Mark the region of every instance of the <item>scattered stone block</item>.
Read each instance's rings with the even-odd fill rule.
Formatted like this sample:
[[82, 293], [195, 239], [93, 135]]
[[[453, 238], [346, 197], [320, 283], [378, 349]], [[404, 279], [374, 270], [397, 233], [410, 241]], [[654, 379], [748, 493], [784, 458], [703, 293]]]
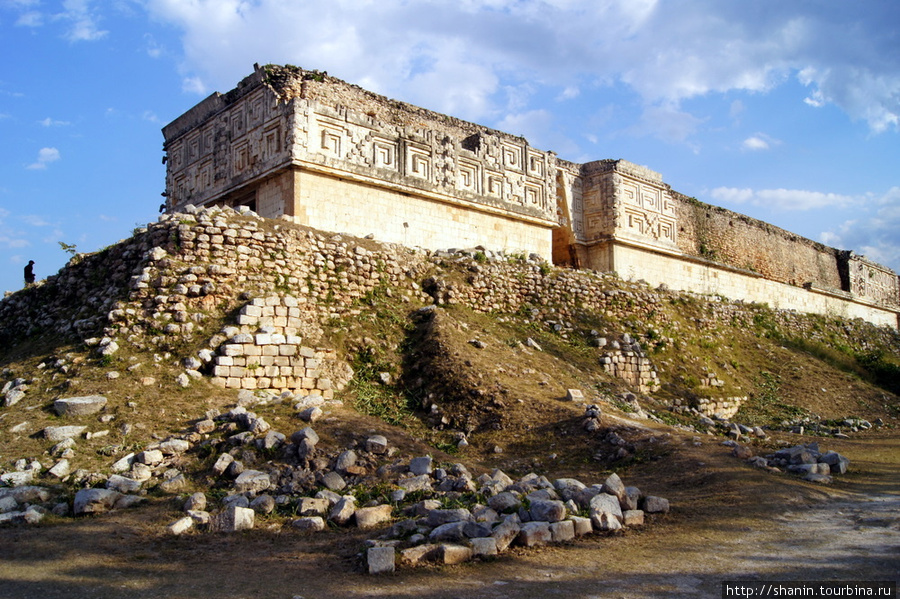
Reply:
[[230, 533], [252, 529], [255, 521], [255, 512], [251, 509], [232, 505], [221, 512], [212, 516], [210, 522], [210, 527], [212, 531]]
[[539, 500], [531, 501], [529, 512], [532, 521], [558, 522], [566, 519], [567, 511], [565, 505], [562, 501], [554, 500]]
[[355, 512], [356, 526], [362, 529], [367, 529], [374, 528], [383, 523], [390, 521], [392, 517], [392, 506], [386, 504], [376, 506], [359, 508]]
[[43, 436], [49, 441], [54, 443], [77, 437], [87, 430], [86, 426], [73, 426], [53, 426], [44, 428], [42, 432]]
[[622, 513], [619, 501], [615, 496], [604, 493], [599, 493], [590, 500], [590, 516], [595, 529], [600, 530], [610, 530], [610, 518], [601, 516], [606, 515], [611, 516], [620, 522], [622, 517]]
[[297, 519], [292, 522], [292, 526], [300, 532], [319, 532], [325, 530], [326, 526], [325, 520], [321, 517], [317, 516], [309, 516], [303, 517]]
[[519, 532], [516, 538], [518, 543], [526, 547], [532, 547], [542, 545], [551, 542], [552, 538], [549, 522], [533, 522], [535, 521], [521, 524]]
[[0, 483], [9, 486], [14, 487], [27, 485], [32, 482], [34, 476], [34, 472], [30, 470], [26, 471], [19, 471], [11, 472], [0, 475]]
[[422, 475], [427, 475], [432, 473], [432, 460], [431, 456], [424, 456], [422, 457], [413, 458], [410, 462], [409, 469], [412, 474], [417, 476]]
[[643, 496], [639, 488], [631, 486], [625, 487], [624, 495], [620, 499], [620, 506], [623, 511], [628, 510], [635, 510], [639, 508], [640, 501]]
[[551, 535], [551, 541], [557, 543], [569, 541], [575, 539], [575, 526], [573, 521], [569, 520], [563, 520], [550, 523], [549, 528]]
[[394, 572], [395, 568], [395, 551], [394, 547], [386, 546], [370, 547], [367, 551], [367, 560], [368, 570], [370, 574], [380, 574]]
[[621, 503], [626, 491], [626, 487], [617, 474], [613, 473], [605, 480], [601, 488], [601, 493], [605, 493], [616, 497], [617, 500]]
[[566, 398], [567, 401], [571, 401], [584, 402], [585, 400], [583, 392], [579, 389], [567, 389]]
[[159, 444], [158, 449], [165, 455], [174, 455], [183, 453], [189, 450], [191, 446], [188, 441], [181, 439], [170, 439]]
[[271, 482], [270, 478], [268, 474], [257, 470], [245, 470], [235, 479], [234, 488], [237, 493], [246, 493], [257, 494], [269, 489]]
[[447, 523], [440, 525], [433, 529], [429, 535], [429, 541], [435, 543], [461, 541], [467, 538], [466, 531], [467, 522], [461, 521]]
[[498, 552], [496, 539], [492, 537], [478, 537], [470, 539], [473, 556], [477, 557], [492, 556], [496, 556]]
[[328, 471], [323, 477], [322, 482], [328, 489], [336, 492], [344, 489], [347, 485], [346, 481], [340, 475], [340, 474], [334, 471]]
[[461, 545], [451, 544], [441, 544], [438, 553], [440, 562], [446, 565], [452, 565], [462, 563], [471, 559], [473, 555], [473, 550], [469, 547]]
[[344, 496], [333, 507], [329, 515], [329, 520], [339, 525], [344, 525], [352, 518], [356, 510], [355, 501], [355, 497], [351, 496]]
[[442, 550], [440, 545], [434, 544], [425, 544], [415, 546], [402, 550], [400, 554], [403, 561], [411, 565], [415, 565], [427, 561], [434, 561], [442, 556]]
[[627, 527], [643, 526], [644, 522], [644, 512], [641, 510], [626, 510], [623, 514], [623, 524]]
[[114, 474], [109, 477], [106, 486], [107, 488], [125, 494], [134, 493], [140, 490], [142, 486], [141, 482], [118, 474]]
[[367, 438], [366, 443], [366, 451], [380, 455], [386, 453], [388, 445], [387, 439], [382, 435], [374, 435]]
[[187, 480], [183, 474], [179, 473], [169, 478], [165, 478], [158, 486], [159, 489], [165, 493], [174, 494], [182, 492], [187, 486]]
[[195, 526], [195, 520], [188, 515], [177, 520], [168, 526], [167, 530], [169, 533], [177, 536], [183, 534]]
[[275, 499], [266, 493], [255, 498], [254, 500], [250, 502], [249, 507], [257, 513], [262, 515], [269, 514], [276, 508]]
[[592, 514], [591, 519], [592, 525], [595, 530], [602, 531], [614, 531], [622, 528], [622, 524], [619, 518], [614, 514], [607, 512], [599, 512], [595, 514]]
[[61, 416], [69, 416], [74, 417], [90, 415], [101, 411], [107, 405], [107, 400], [104, 396], [98, 395], [85, 396], [59, 399], [55, 401], [53, 407], [57, 414]]
[[505, 551], [516, 538], [520, 530], [520, 524], [518, 516], [514, 515], [509, 515], [501, 523], [494, 528], [491, 535], [496, 541], [497, 548], [499, 552]]
[[326, 498], [319, 498], [303, 497], [298, 500], [297, 505], [297, 513], [301, 516], [325, 516], [332, 504]]
[[444, 524], [463, 521], [468, 522], [473, 520], [472, 514], [468, 509], [462, 508], [455, 508], [451, 509], [433, 509], [428, 512], [427, 517], [427, 522], [428, 526], [436, 527]]
[[576, 536], [583, 536], [593, 532], [593, 527], [590, 518], [587, 518], [573, 515], [568, 518], [573, 522], [574, 531]]
[[428, 475], [420, 475], [399, 480], [397, 484], [400, 488], [408, 492], [431, 490], [432, 478]]
[[643, 511], [647, 513], [666, 513], [670, 510], [669, 500], [655, 496], [646, 496], [644, 502]]
[[186, 512], [193, 511], [201, 511], [206, 509], [207, 505], [207, 496], [202, 492], [196, 492], [189, 497], [185, 502], [184, 509]]
[[90, 488], [79, 490], [74, 497], [73, 506], [73, 513], [77, 515], [93, 513], [101, 513], [111, 510], [116, 505], [117, 501], [123, 497], [121, 493], [108, 489]]
[[819, 457], [819, 461], [829, 465], [831, 474], [845, 474], [849, 466], [849, 459], [838, 453], [833, 451], [829, 451]]
[[159, 464], [163, 461], [164, 457], [163, 453], [157, 449], [147, 450], [138, 453], [135, 457], [135, 461], [150, 466], [154, 466]]
[[18, 507], [18, 502], [11, 496], [0, 497], [0, 514], [15, 511]]

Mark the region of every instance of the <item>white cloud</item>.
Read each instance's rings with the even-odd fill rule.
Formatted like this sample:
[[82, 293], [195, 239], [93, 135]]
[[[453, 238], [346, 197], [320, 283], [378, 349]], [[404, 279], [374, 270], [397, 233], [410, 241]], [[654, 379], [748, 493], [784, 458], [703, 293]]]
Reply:
[[43, 227], [52, 225], [44, 217], [37, 215], [25, 215], [21, 217], [21, 220], [32, 226], [39, 227]]
[[749, 150], [766, 150], [770, 147], [767, 141], [760, 137], [754, 136], [744, 140], [742, 144], [742, 148]]
[[33, 163], [27, 166], [28, 169], [35, 170], [41, 170], [46, 169], [48, 165], [60, 159], [61, 155], [58, 149], [50, 147], [39, 149], [37, 160]]
[[20, 248], [27, 247], [31, 244], [27, 239], [21, 238], [11, 237], [0, 232], [0, 247], [11, 248]]
[[561, 100], [567, 100], [572, 99], [577, 97], [581, 94], [579, 87], [573, 85], [569, 85], [559, 94], [558, 99]]
[[63, 0], [63, 11], [54, 17], [68, 23], [69, 28], [65, 35], [66, 39], [73, 42], [84, 41], [95, 41], [106, 37], [109, 32], [105, 30], [100, 29], [98, 24], [100, 19], [98, 12], [91, 5], [91, 0]]
[[779, 211], [803, 211], [820, 209], [828, 207], [846, 207], [862, 201], [862, 197], [795, 189], [764, 189], [760, 190], [721, 187], [711, 190], [710, 196], [718, 202], [726, 204], [749, 204], [766, 207]]
[[28, 11], [20, 15], [16, 21], [15, 26], [30, 27], [34, 28], [43, 26], [44, 22], [43, 16], [40, 12], [34, 11]]
[[[659, 136], [682, 144], [689, 141], [699, 124], [680, 103], [688, 99], [727, 91], [767, 92], [794, 77], [809, 87], [808, 104], [833, 104], [878, 132], [897, 128], [900, 109], [900, 54], [886, 24], [900, 22], [900, 3], [831, 3], [827, 11], [809, 4], [781, 3], [761, 11], [752, 3], [725, 3], [715, 0], [671, 3], [654, 0], [434, 0], [425, 4], [400, 0], [253, 0], [145, 0], [150, 15], [182, 30], [184, 90], [196, 94], [228, 90], [257, 62], [291, 63], [322, 70], [367, 88], [467, 118], [483, 118], [502, 110], [501, 90], [527, 81], [552, 90], [553, 97], [568, 98], [589, 93], [584, 84], [614, 85], [623, 83], [639, 94], [646, 120], [667, 111], [677, 117]], [[740, 115], [742, 104], [732, 103], [732, 119]]]
[[[668, 102], [663, 105], [652, 105], [644, 107], [639, 123], [628, 129], [629, 133], [641, 136], [652, 136], [669, 143], [683, 143], [688, 141], [695, 133], [704, 120], [678, 108], [677, 104]], [[694, 147], [695, 152], [700, 148]]]
[[771, 149], [774, 146], [780, 145], [780, 141], [769, 136], [763, 133], [758, 133], [744, 140], [741, 147], [745, 150], [752, 151], [762, 151]]
[[866, 256], [875, 261], [891, 268], [900, 274], [900, 187], [894, 187], [871, 203], [877, 207], [874, 213], [868, 213], [863, 217], [846, 221], [832, 230], [821, 233], [819, 238], [822, 242], [835, 247], [851, 249]]
[[41, 125], [45, 127], [66, 126], [72, 125], [68, 121], [55, 120], [48, 117], [38, 122]]

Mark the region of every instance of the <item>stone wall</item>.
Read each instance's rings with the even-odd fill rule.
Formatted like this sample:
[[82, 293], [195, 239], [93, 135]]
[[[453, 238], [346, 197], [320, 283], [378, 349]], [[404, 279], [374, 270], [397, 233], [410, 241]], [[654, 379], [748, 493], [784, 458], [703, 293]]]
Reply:
[[380, 239], [437, 249], [468, 244], [551, 255], [551, 229], [556, 223], [555, 155], [529, 147], [527, 140], [379, 96], [331, 77], [288, 67], [261, 68], [226, 95], [215, 94], [163, 129], [167, 154], [167, 208], [176, 212], [191, 204], [245, 205], [264, 216], [294, 215], [298, 222], [321, 229], [341, 231], [360, 236], [377, 230]]
[[[364, 312], [366, 297], [382, 293], [415, 306], [434, 301], [457, 303], [478, 312], [531, 314], [534, 319], [573, 320], [587, 313], [612, 323], [639, 322], [662, 331], [669, 322], [662, 304], [672, 301], [671, 293], [624, 281], [612, 274], [553, 268], [533, 258], [490, 253], [487, 260], [476, 260], [474, 252], [423, 252], [396, 245], [314, 231], [282, 220], [269, 220], [227, 209], [192, 209], [187, 213], [165, 215], [127, 240], [96, 254], [79, 256], [57, 275], [0, 301], [0, 343], [15, 344], [25, 337], [47, 334], [81, 340], [105, 337], [90, 344], [107, 350], [148, 352], [185, 364], [185, 382], [204, 373], [228, 388], [267, 388], [328, 396], [351, 378], [353, 372], [335, 354], [321, 333], [325, 322], [355, 318]], [[597, 359], [608, 358], [609, 371], [639, 389], [652, 390], [658, 383], [653, 365], [637, 346], [597, 349]], [[712, 302], [724, 323], [748, 318], [746, 308], [737, 303]], [[855, 302], [800, 288], [788, 288], [810, 297], [827, 297], [837, 306], [861, 306]], [[775, 313], [785, 327], [791, 327], [798, 315], [785, 312]], [[888, 325], [891, 314], [872, 306], [869, 316], [881, 314]], [[617, 337], [624, 331], [603, 331]], [[779, 285], [758, 277], [764, 285]]]
[[[166, 183], [169, 211], [214, 204], [248, 207], [266, 217], [290, 216], [295, 223], [429, 249], [478, 246], [510, 252], [536, 253], [556, 264], [618, 273], [683, 290], [717, 294], [786, 308], [869, 318], [871, 304], [900, 309], [900, 280], [893, 271], [846, 252], [831, 248], [735, 212], [711, 206], [674, 192], [656, 171], [622, 160], [602, 160], [577, 165], [530, 146], [525, 139], [384, 97], [315, 71], [269, 65], [258, 69], [227, 94], [214, 94], [163, 129], [168, 162]], [[814, 290], [814, 296], [797, 292], [790, 287]], [[785, 285], [779, 287], [759, 282], [759, 277]], [[847, 307], [844, 301], [856, 299], [861, 306]], [[876, 322], [885, 323], [884, 315], [875, 314]]]
[[324, 360], [335, 360], [335, 351], [327, 348], [316, 349], [303, 344], [303, 338], [297, 334], [306, 328], [307, 322], [302, 316], [301, 302], [291, 295], [272, 295], [264, 298], [256, 298], [242, 307], [236, 319], [237, 327], [227, 326], [221, 333], [227, 340], [217, 348], [217, 355], [213, 357], [211, 371], [213, 384], [232, 389], [271, 389], [288, 390], [306, 395], [317, 394], [328, 400], [333, 397], [332, 380], [323, 375]]
[[688, 256], [699, 257], [758, 274], [775, 281], [800, 286], [811, 282], [821, 288], [849, 291], [842, 283], [839, 271], [839, 251], [804, 238], [766, 223], [728, 210], [705, 204], [679, 194], [674, 195], [678, 226], [678, 249]]

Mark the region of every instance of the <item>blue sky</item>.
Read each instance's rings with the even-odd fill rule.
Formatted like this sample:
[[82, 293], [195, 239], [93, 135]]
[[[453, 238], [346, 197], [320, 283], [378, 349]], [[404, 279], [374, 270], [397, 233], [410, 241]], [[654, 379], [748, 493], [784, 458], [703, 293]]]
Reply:
[[68, 258], [58, 242], [76, 245], [79, 251], [95, 251], [126, 237], [138, 226], [156, 219], [164, 185], [160, 128], [214, 91], [228, 91], [258, 63], [286, 63], [319, 70], [386, 95], [526, 137], [531, 144], [575, 162], [620, 157], [659, 171], [675, 190], [763, 220], [831, 246], [854, 250], [900, 272], [900, 3], [895, 0], [753, 0], [245, 0], [0, 0], [0, 161], [0, 291], [20, 288], [24, 264], [33, 259], [39, 279], [58, 272]]

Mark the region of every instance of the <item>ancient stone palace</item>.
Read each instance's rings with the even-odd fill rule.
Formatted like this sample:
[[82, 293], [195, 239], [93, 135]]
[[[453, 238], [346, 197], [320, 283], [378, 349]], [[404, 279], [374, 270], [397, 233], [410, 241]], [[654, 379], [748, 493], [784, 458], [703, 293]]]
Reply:
[[900, 313], [900, 285], [894, 271], [847, 251], [828, 247], [744, 215], [700, 202], [673, 191], [655, 171], [623, 160], [601, 160], [578, 165], [529, 145], [526, 139], [380, 96], [322, 73], [289, 66], [261, 66], [226, 94], [215, 93], [163, 128], [167, 167], [166, 210], [179, 211], [189, 204], [246, 206], [265, 218], [284, 218], [319, 229], [431, 249], [481, 246], [495, 251], [537, 253], [557, 265], [616, 272], [623, 277], [682, 290], [766, 303], [774, 307], [867, 320], [896, 327]]

